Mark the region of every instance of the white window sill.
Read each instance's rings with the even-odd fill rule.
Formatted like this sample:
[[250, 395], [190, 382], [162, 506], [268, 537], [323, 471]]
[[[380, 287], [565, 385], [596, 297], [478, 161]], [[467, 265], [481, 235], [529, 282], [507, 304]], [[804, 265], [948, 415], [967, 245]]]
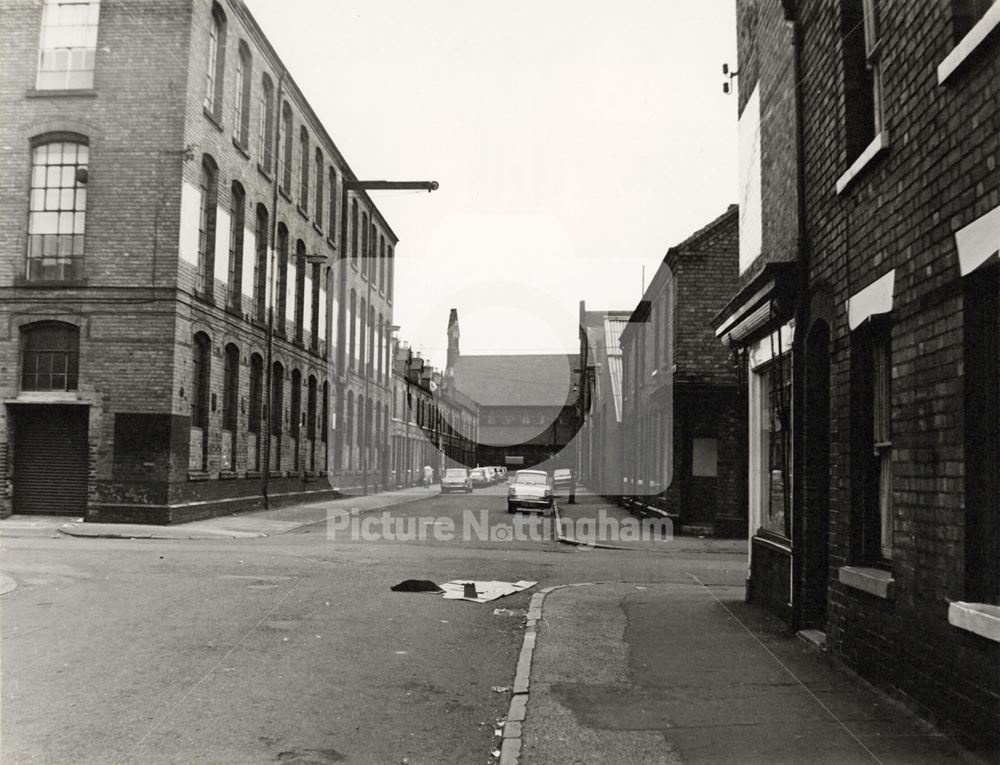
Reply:
[[894, 600], [894, 587], [895, 581], [891, 573], [881, 569], [864, 567], [844, 566], [839, 569], [839, 582], [844, 585], [867, 593], [886, 600]]
[[878, 133], [872, 141], [845, 172], [836, 182], [836, 194], [841, 194], [844, 190], [863, 169], [878, 155], [890, 145], [888, 131], [884, 130]]
[[943, 84], [986, 39], [1000, 24], [1000, 3], [994, 3], [983, 16], [952, 50], [939, 65], [937, 71], [938, 84]]
[[951, 625], [1000, 643], [1000, 606], [987, 604], [962, 602], [950, 602], [948, 613], [948, 620]]

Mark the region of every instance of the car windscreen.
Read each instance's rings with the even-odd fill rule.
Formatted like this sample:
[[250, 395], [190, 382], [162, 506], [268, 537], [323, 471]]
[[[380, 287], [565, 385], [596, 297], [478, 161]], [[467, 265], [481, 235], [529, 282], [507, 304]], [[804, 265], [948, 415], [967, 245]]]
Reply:
[[450, 469], [446, 471], [445, 476], [449, 478], [465, 478], [467, 474], [465, 470], [461, 469]]
[[515, 478], [515, 482], [526, 484], [534, 484], [543, 485], [547, 483], [547, 476], [540, 474], [528, 474], [520, 473]]

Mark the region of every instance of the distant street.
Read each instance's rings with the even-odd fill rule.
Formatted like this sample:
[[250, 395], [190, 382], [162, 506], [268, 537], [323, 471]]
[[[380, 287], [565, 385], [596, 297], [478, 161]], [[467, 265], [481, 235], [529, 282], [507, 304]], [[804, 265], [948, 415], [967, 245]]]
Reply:
[[[11, 763], [203, 762], [208, 763], [486, 763], [499, 745], [494, 724], [507, 713], [529, 596], [543, 587], [570, 582], [691, 582], [688, 571], [717, 584], [740, 584], [745, 573], [745, 554], [700, 554], [695, 545], [677, 543], [674, 554], [581, 549], [549, 541], [463, 540], [460, 531], [452, 541], [353, 542], [340, 536], [330, 542], [324, 522], [276, 537], [230, 540], [147, 540], [56, 538], [3, 538], [3, 571], [19, 585], [2, 597], [2, 760]], [[465, 495], [435, 496], [389, 509], [392, 519], [437, 519], [437, 525], [460, 524], [464, 510], [485, 511], [490, 524], [509, 524], [503, 485]], [[538, 580], [537, 588], [485, 604], [444, 600], [439, 595], [391, 592], [390, 587], [405, 579]]]

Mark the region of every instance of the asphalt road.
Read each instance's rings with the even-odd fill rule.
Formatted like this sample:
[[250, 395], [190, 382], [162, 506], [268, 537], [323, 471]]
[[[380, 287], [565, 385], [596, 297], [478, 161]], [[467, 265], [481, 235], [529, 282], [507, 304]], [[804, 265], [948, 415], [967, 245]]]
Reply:
[[745, 561], [740, 555], [662, 554], [582, 549], [559, 544], [544, 532], [549, 521], [514, 529], [501, 486], [467, 495], [437, 496], [357, 518], [358, 527], [333, 529], [324, 522], [273, 538], [222, 540], [135, 540], [71, 538], [4, 538], [2, 570], [19, 584], [2, 598], [2, 718], [0, 760], [5, 763], [410, 763], [488, 763], [496, 746], [495, 723], [507, 710], [512, 686], [522, 634], [523, 612], [534, 589], [485, 604], [446, 600], [437, 595], [392, 592], [389, 587], [405, 579], [536, 580], [539, 587], [575, 582], [690, 582], [687, 572], [696, 570], [708, 581], [731, 584], [740, 580]]

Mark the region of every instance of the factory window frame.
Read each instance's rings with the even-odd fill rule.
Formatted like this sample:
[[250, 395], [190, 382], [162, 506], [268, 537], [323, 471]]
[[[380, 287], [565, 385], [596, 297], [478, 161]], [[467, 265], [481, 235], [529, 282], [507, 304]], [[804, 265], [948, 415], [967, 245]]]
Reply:
[[67, 135], [63, 136], [51, 136], [38, 140], [32, 151], [32, 167], [30, 184], [26, 265], [26, 278], [32, 281], [68, 281], [82, 278], [83, 266], [89, 151], [86, 139], [81, 136]]
[[218, 3], [213, 3], [211, 14], [212, 20], [209, 32], [208, 57], [206, 64], [205, 77], [205, 94], [203, 104], [206, 111], [218, 122], [221, 118], [223, 96], [224, 68], [226, 45], [227, 23], [226, 15]]
[[252, 60], [249, 48], [245, 42], [241, 40], [238, 47], [238, 54], [236, 62], [236, 73], [233, 130], [233, 138], [242, 149], [247, 149], [249, 142]]
[[94, 87], [96, 47], [100, 6], [99, 0], [46, 0], [42, 10], [42, 16], [36, 84], [37, 90], [67, 90], [90, 89]]
[[61, 322], [46, 321], [29, 324], [22, 328], [21, 391], [77, 391], [79, 374], [79, 327]]

